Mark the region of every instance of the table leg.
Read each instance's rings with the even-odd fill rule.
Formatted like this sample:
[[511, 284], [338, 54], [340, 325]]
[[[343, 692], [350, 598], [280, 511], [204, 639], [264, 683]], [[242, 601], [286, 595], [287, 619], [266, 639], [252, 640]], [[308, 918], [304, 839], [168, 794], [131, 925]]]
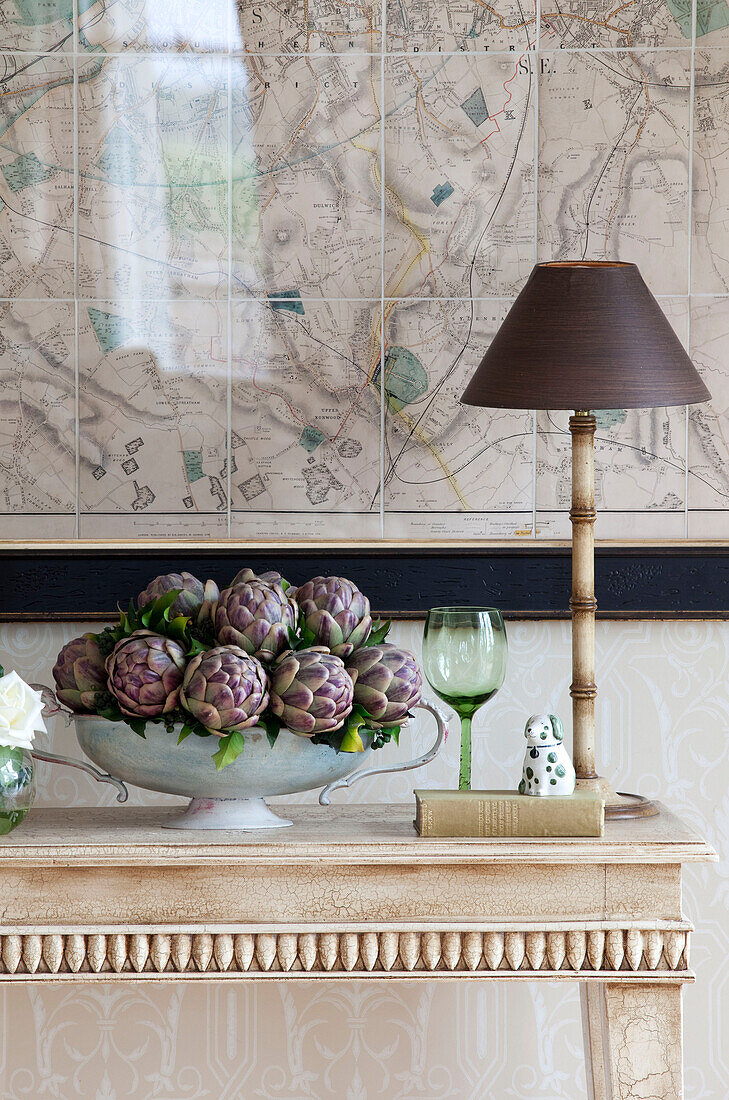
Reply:
[[681, 994], [681, 984], [591, 982], [580, 985], [588, 1094], [589, 1100], [679, 1100], [683, 1097]]

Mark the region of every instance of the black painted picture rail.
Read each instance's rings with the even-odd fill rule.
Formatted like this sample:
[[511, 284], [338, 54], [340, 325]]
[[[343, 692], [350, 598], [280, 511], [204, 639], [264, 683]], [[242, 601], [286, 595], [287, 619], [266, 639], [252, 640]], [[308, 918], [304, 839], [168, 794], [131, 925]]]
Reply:
[[[244, 564], [259, 571], [278, 567], [294, 585], [319, 574], [347, 576], [369, 595], [374, 613], [382, 617], [422, 618], [429, 607], [454, 604], [496, 606], [510, 619], [567, 618], [570, 589], [570, 552], [568, 547], [402, 548], [302, 548], [243, 551], [237, 547], [153, 549], [142, 548], [1, 549], [0, 621], [114, 620], [118, 603], [125, 607], [155, 575], [184, 569], [203, 579], [211, 577], [223, 587]], [[729, 546], [597, 547], [596, 588], [600, 618], [729, 618]]]

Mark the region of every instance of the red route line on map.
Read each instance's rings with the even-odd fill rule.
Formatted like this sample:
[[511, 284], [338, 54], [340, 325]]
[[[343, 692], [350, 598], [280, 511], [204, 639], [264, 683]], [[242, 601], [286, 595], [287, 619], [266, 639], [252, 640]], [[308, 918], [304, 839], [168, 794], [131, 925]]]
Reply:
[[[284, 404], [296, 421], [306, 427], [311, 425], [304, 419], [298, 415], [292, 405], [282, 393], [261, 386], [256, 379], [258, 367], [254, 364], [252, 376], [252, 383], [259, 392], [279, 398]], [[345, 427], [366, 387], [371, 381], [373, 372], [379, 358], [379, 353], [364, 383], [357, 393], [349, 408], [336, 433], [331, 438], [321, 431], [326, 440], [331, 443], [335, 442]], [[227, 361], [214, 356], [212, 352], [213, 337], [211, 337], [210, 346], [210, 357], [212, 361], [223, 363]], [[239, 356], [238, 361], [242, 361]]]

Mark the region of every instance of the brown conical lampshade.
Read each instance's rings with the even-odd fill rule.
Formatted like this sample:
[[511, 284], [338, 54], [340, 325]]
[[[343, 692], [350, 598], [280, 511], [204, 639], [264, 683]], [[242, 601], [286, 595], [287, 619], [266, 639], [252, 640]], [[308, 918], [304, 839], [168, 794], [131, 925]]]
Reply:
[[489, 407], [545, 409], [569, 409], [642, 408], [691, 404], [711, 399], [708, 391], [671, 326], [633, 263], [575, 261], [537, 264], [461, 397], [464, 404]]

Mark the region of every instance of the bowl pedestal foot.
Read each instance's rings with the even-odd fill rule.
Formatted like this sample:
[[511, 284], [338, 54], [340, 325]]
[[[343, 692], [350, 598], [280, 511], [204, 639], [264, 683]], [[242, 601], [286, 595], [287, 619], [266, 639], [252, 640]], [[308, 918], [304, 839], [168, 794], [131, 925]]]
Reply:
[[280, 828], [292, 825], [290, 820], [277, 816], [268, 806], [263, 798], [231, 799], [193, 798], [183, 812], [163, 822], [164, 827], [174, 829], [256, 830], [261, 829]]

